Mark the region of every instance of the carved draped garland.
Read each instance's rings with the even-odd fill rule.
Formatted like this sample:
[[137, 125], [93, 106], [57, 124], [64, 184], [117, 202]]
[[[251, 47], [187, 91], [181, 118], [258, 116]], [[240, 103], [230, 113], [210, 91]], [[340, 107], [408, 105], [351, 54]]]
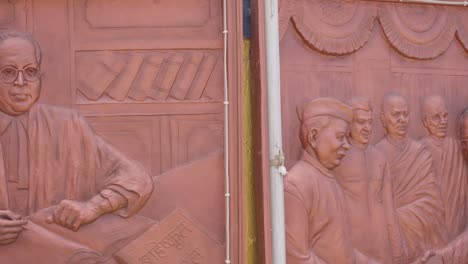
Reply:
[[408, 57], [423, 59], [429, 59], [434, 58], [442, 54], [450, 45], [455, 35], [456, 28], [453, 19], [446, 7], [437, 6], [407, 4], [403, 5], [387, 4], [381, 6], [379, 12], [379, 21], [389, 41], [394, 48]]
[[306, 44], [312, 48], [324, 53], [338, 55], [353, 53], [362, 47], [370, 38], [376, 18], [378, 19], [387, 39], [392, 47], [405, 56], [420, 59], [433, 59], [446, 51], [456, 35], [468, 53], [468, 9], [439, 6], [408, 4], [398, 4], [361, 2], [357, 0], [281, 0], [279, 10], [279, 16], [280, 38], [285, 34], [291, 20], [294, 27]]
[[311, 0], [302, 2], [301, 8], [294, 8], [295, 12], [292, 16], [292, 20], [295, 27], [306, 43], [314, 48], [326, 53], [333, 54], [346, 54], [354, 52], [363, 46], [369, 39], [373, 29], [375, 17], [377, 16], [377, 10], [375, 6], [346, 1], [332, 0]]
[[455, 17], [455, 19], [457, 27], [457, 37], [462, 44], [466, 51], [468, 52], [468, 11], [467, 9], [463, 9], [461, 10], [457, 10]]

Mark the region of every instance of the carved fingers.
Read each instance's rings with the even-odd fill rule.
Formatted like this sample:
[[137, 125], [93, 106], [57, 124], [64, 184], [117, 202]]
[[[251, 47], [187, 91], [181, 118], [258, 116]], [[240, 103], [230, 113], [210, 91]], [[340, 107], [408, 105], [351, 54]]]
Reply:
[[428, 251], [426, 251], [423, 256], [419, 257], [413, 264], [443, 264], [443, 260], [442, 260], [441, 256], [437, 255], [436, 254], [434, 251], [430, 250]]
[[23, 217], [19, 215], [7, 210], [0, 210], [0, 245], [6, 245], [15, 242], [18, 237], [23, 229], [25, 224], [27, 224], [27, 220], [22, 218]]
[[46, 221], [50, 223], [55, 223], [62, 226], [75, 231], [79, 230], [80, 226], [91, 222], [98, 218], [100, 215], [96, 209], [92, 204], [83, 202], [68, 200], [63, 200], [57, 207], [54, 212], [52, 216]]

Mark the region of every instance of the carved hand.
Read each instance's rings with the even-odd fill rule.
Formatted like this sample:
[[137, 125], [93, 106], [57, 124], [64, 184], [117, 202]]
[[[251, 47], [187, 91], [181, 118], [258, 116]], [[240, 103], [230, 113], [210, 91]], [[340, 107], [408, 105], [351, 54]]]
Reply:
[[413, 264], [443, 264], [443, 261], [441, 257], [442, 256], [436, 255], [435, 251], [429, 250], [422, 256], [416, 260]]
[[22, 216], [16, 214], [8, 210], [0, 210], [0, 245], [6, 245], [15, 242], [19, 235], [22, 231], [25, 224], [27, 224], [27, 220], [22, 218]]
[[49, 223], [55, 223], [72, 230], [77, 231], [81, 225], [87, 224], [92, 222], [101, 216], [103, 213], [98, 205], [91, 201], [86, 202], [82, 202], [70, 200], [63, 200], [56, 208], [52, 216], [45, 220]]

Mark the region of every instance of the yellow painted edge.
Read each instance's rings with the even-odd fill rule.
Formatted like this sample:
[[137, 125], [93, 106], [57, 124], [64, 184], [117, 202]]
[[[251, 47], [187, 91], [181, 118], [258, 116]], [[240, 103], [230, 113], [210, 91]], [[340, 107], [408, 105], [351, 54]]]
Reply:
[[252, 103], [252, 86], [250, 60], [250, 50], [251, 44], [250, 40], [245, 39], [243, 44], [243, 65], [244, 69], [243, 92], [243, 122], [244, 126], [243, 136], [244, 164], [245, 202], [246, 243], [246, 264], [258, 264], [256, 230], [255, 189], [255, 183], [253, 167], [253, 152]]

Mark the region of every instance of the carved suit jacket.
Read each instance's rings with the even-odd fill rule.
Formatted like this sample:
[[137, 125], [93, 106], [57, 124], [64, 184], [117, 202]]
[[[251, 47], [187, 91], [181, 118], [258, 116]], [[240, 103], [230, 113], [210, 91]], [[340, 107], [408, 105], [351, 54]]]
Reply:
[[[127, 158], [98, 136], [83, 118], [75, 110], [46, 105], [36, 104], [29, 112], [27, 118], [28, 157], [29, 173], [27, 205], [28, 214], [57, 204], [64, 199], [71, 199], [85, 201], [105, 190], [101, 195], [105, 196], [114, 191], [126, 197], [128, 202], [127, 206], [117, 212], [122, 216], [130, 216], [139, 210], [150, 196], [153, 186], [151, 177], [141, 166]], [[13, 190], [8, 190], [5, 173], [4, 154], [0, 149], [0, 209], [6, 209], [10, 207], [8, 192]], [[3, 132], [11, 121], [8, 116], [2, 113], [0, 117], [0, 128]]]

